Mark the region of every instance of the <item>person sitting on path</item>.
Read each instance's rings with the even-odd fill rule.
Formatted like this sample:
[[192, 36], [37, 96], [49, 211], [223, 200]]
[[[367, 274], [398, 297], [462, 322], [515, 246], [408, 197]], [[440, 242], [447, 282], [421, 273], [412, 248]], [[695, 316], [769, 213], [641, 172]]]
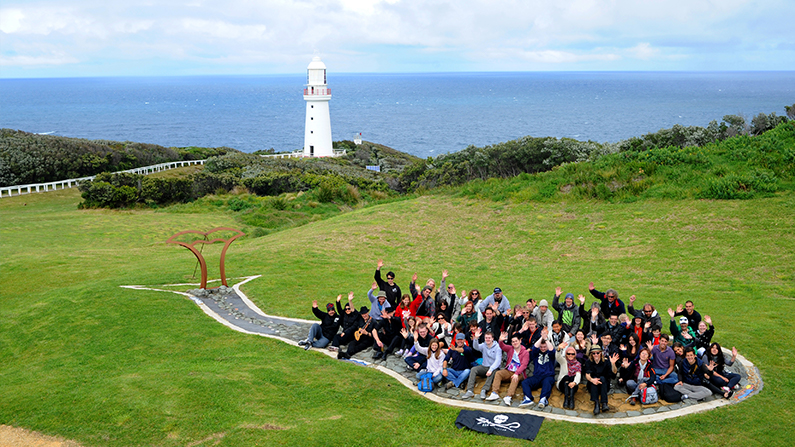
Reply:
[[[420, 351], [415, 348], [418, 345], [424, 348], [428, 347], [432, 339], [435, 339], [429, 329], [426, 323], [422, 322], [417, 324], [417, 327], [413, 334], [414, 336], [414, 345], [416, 354], [406, 357], [405, 361], [411, 370], [418, 371], [427, 367], [427, 357]], [[404, 335], [405, 338], [408, 335]]]
[[[684, 358], [679, 361], [677, 365], [680, 380], [675, 384], [674, 389], [682, 394], [682, 399], [684, 400], [689, 398], [697, 401], [705, 399], [713, 394], [722, 394], [721, 389], [710, 383], [707, 377], [708, 371], [697, 357], [693, 347], [687, 347], [684, 351]], [[734, 393], [727, 389], [723, 396], [728, 399]]]
[[646, 346], [650, 349], [652, 356], [652, 365], [657, 375], [657, 383], [666, 383], [674, 385], [679, 381], [676, 372], [674, 371], [676, 355], [673, 350], [668, 345], [669, 339], [667, 334], [661, 334], [658, 345], [652, 347], [651, 342], [647, 342]]
[[363, 318], [357, 322], [357, 326], [353, 329], [354, 339], [349, 343], [345, 352], [340, 350], [337, 355], [337, 359], [349, 359], [356, 354], [365, 350], [373, 345], [373, 333], [375, 329], [375, 321], [370, 315], [370, 311], [366, 306], [362, 306], [359, 311]]
[[534, 366], [532, 375], [521, 382], [521, 384], [525, 397], [519, 406], [522, 407], [532, 405], [534, 401], [531, 391], [540, 387], [541, 390], [537, 409], [543, 409], [549, 404], [548, 399], [551, 394], [555, 381], [556, 352], [555, 347], [549, 339], [549, 331], [543, 327], [541, 336], [532, 349], [530, 355], [530, 359]]
[[597, 345], [591, 348], [591, 354], [589, 359], [585, 366], [586, 379], [588, 383], [588, 388], [590, 391], [591, 399], [594, 403], [594, 408], [593, 412], [596, 416], [601, 412], [605, 412], [609, 411], [607, 399], [611, 379], [617, 372], [616, 363], [620, 357], [617, 353], [610, 357], [609, 361], [604, 359], [602, 348]]
[[493, 294], [485, 298], [479, 305], [480, 312], [485, 315], [485, 309], [488, 307], [493, 307], [497, 315], [503, 317], [508, 316], [508, 314], [511, 309], [510, 303], [508, 299], [502, 292], [501, 288], [496, 287]]
[[470, 368], [472, 357], [472, 349], [465, 345], [465, 337], [463, 333], [456, 334], [455, 346], [451, 346], [447, 351], [444, 361], [442, 374], [448, 381], [446, 388], [459, 387], [467, 380], [471, 372]]
[[593, 281], [588, 286], [591, 294], [595, 297], [600, 300], [602, 313], [606, 318], [611, 315], [615, 315], [617, 316], [626, 312], [625, 305], [618, 297], [618, 292], [611, 288], [604, 293], [595, 289]]
[[687, 317], [688, 321], [688, 325], [691, 327], [697, 328], [699, 323], [702, 319], [701, 314], [694, 309], [694, 303], [690, 300], [685, 302], [684, 308], [681, 304], [677, 306], [676, 312], [675, 316], [683, 316]]
[[573, 338], [580, 326], [580, 321], [581, 319], [578, 307], [574, 302], [574, 295], [571, 293], [567, 293], [562, 304], [559, 303], [560, 296], [562, 292], [562, 288], [557, 286], [553, 299], [552, 306], [554, 310], [558, 312], [558, 316], [557, 320], [561, 322], [562, 328], [569, 336], [569, 338]]
[[556, 357], [557, 362], [560, 366], [556, 382], [557, 389], [564, 395], [563, 409], [575, 410], [575, 395], [578, 390], [578, 386], [581, 380], [582, 364], [577, 358], [576, 349], [570, 345], [563, 350], [557, 352]]
[[435, 338], [430, 339], [427, 347], [421, 346], [417, 340], [421, 340], [421, 337], [416, 331], [414, 335], [415, 341], [414, 348], [419, 353], [427, 358], [427, 362], [426, 371], [420, 370], [417, 373], [417, 379], [420, 379], [422, 375], [426, 372], [432, 373], [433, 377], [433, 382], [438, 384], [443, 379], [443, 367], [447, 352], [447, 350], [441, 348], [441, 345], [439, 340]]
[[395, 272], [389, 271], [386, 275], [386, 281], [383, 280], [381, 276], [381, 269], [384, 264], [383, 260], [378, 260], [377, 267], [374, 276], [374, 278], [380, 290], [384, 291], [386, 294], [386, 299], [392, 308], [395, 308], [397, 304], [401, 299], [402, 295], [400, 287], [395, 282]]
[[[736, 390], [740, 388], [739, 383], [741, 379], [740, 375], [726, 370], [725, 367], [733, 365], [738, 355], [737, 349], [733, 346], [731, 358], [727, 360], [719, 343], [713, 342], [706, 351], [702, 357], [703, 362], [707, 366], [710, 382], [715, 385], [725, 390]], [[709, 369], [710, 365], [712, 369]]]
[[[482, 335], [479, 327], [473, 337], [473, 347], [482, 353], [482, 364], [471, 368], [467, 384], [467, 392], [461, 397], [465, 399], [474, 396], [474, 389], [476, 377], [487, 377], [480, 393], [480, 399], [486, 399], [487, 391], [491, 388], [493, 381], [495, 372], [499, 370], [502, 360], [502, 351], [498, 343], [494, 340], [494, 336], [492, 332], [488, 332]], [[484, 343], [479, 343], [478, 339], [483, 335]]]
[[649, 321], [651, 328], [657, 328], [662, 329], [662, 322], [660, 316], [652, 304], [646, 303], [640, 311], [636, 311], [633, 306], [636, 299], [636, 295], [631, 295], [629, 301], [628, 312], [634, 317], [638, 317], [642, 319], [642, 325]]
[[506, 368], [496, 372], [491, 389], [491, 393], [485, 400], [490, 401], [499, 399], [499, 389], [502, 381], [510, 379], [510, 383], [507, 394], [503, 399], [504, 403], [510, 407], [512, 398], [521, 379], [524, 379], [526, 370], [529, 363], [529, 352], [522, 346], [520, 334], [513, 334], [510, 346], [504, 343], [508, 338], [508, 332], [502, 332], [499, 341], [499, 346], [507, 355]]
[[630, 404], [634, 406], [638, 403], [637, 395], [647, 387], [654, 386], [657, 378], [650, 359], [651, 354], [648, 348], [644, 348], [639, 353], [636, 359], [632, 359], [625, 357], [622, 362], [619, 374], [623, 379], [622, 381], [626, 387], [627, 393], [631, 396], [631, 400]]
[[336, 312], [334, 308], [334, 304], [330, 303], [326, 305], [327, 312], [323, 312], [319, 310], [317, 300], [313, 300], [312, 305], [312, 311], [315, 316], [321, 320], [321, 324], [315, 323], [311, 326], [307, 339], [299, 341], [297, 345], [303, 346], [306, 351], [312, 347], [319, 348], [323, 348], [328, 345], [338, 332], [342, 319]]
[[373, 357], [374, 360], [387, 360], [388, 356], [393, 353], [397, 346], [401, 344], [403, 340], [400, 332], [403, 328], [400, 319], [394, 316], [391, 309], [387, 309], [385, 316], [380, 320], [376, 322], [372, 335], [374, 340], [373, 345], [374, 354]]
[[447, 347], [452, 346], [453, 341], [452, 336], [453, 328], [449, 321], [448, 322], [445, 313], [439, 313], [436, 317], [436, 321], [431, 325], [430, 330], [436, 338], [443, 342]]
[[355, 338], [353, 333], [358, 321], [363, 318], [354, 307], [352, 302], [354, 295], [353, 291], [348, 293], [348, 302], [343, 309], [340, 303], [342, 295], [337, 296], [336, 304], [337, 312], [342, 315], [342, 319], [341, 324], [342, 332], [335, 335], [331, 343], [328, 347], [328, 351], [339, 351], [339, 346], [348, 344]]

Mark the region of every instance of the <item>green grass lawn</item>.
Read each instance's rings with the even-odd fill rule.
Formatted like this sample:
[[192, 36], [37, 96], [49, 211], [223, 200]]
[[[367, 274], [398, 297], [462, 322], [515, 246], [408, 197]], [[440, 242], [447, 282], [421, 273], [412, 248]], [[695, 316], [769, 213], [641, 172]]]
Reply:
[[[234, 214], [223, 211], [127, 211], [77, 210], [80, 194], [75, 189], [0, 200], [0, 422], [67, 437], [88, 446], [415, 445], [524, 445], [528, 443], [455, 429], [457, 409], [429, 402], [383, 374], [264, 338], [234, 332], [207, 317], [190, 301], [175, 294], [121, 289], [118, 285], [157, 285], [190, 281], [196, 261], [186, 250], [163, 242], [176, 231], [240, 225]], [[762, 393], [740, 404], [657, 423], [613, 428], [546, 420], [536, 441], [541, 445], [598, 445], [618, 442], [627, 445], [789, 445], [794, 433], [795, 373], [789, 340], [795, 331], [795, 198], [791, 192], [747, 201], [646, 200], [625, 204], [577, 200], [552, 203], [477, 200], [459, 197], [452, 191], [359, 209], [334, 217], [261, 237], [236, 240], [227, 254], [227, 276], [264, 275], [243, 289], [266, 313], [311, 318], [311, 300], [328, 301], [353, 289], [357, 304], [363, 305], [377, 259], [384, 258], [405, 291], [412, 272], [438, 280], [446, 267], [458, 289], [502, 287], [512, 303], [551, 297], [555, 287], [586, 295], [589, 280], [602, 290], [614, 286], [624, 300], [633, 294], [663, 310], [691, 298], [700, 312], [711, 316], [716, 326], [715, 340], [736, 348], [759, 367], [766, 385]], [[217, 251], [207, 251], [208, 262], [217, 262]]]

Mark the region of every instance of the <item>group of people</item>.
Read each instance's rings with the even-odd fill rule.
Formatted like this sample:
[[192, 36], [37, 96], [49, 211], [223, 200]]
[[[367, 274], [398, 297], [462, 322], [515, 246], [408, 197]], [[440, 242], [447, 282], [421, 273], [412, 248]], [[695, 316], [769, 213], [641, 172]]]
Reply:
[[431, 373], [433, 383], [465, 389], [464, 398], [473, 398], [477, 377], [486, 378], [479, 397], [488, 401], [498, 400], [502, 382], [509, 382], [507, 393], [502, 399], [509, 406], [520, 385], [525, 395], [519, 407], [536, 405], [532, 392], [541, 389], [537, 406], [541, 409], [548, 405], [553, 386], [564, 395], [563, 408], [575, 409], [575, 396], [583, 380], [594, 404], [593, 414], [609, 411], [607, 399], [611, 386], [625, 388], [631, 404], [636, 405], [640, 394], [648, 387], [662, 388], [682, 399], [702, 400], [714, 393], [728, 399], [739, 386], [740, 376], [725, 369], [737, 359], [737, 349], [728, 356], [713, 338], [714, 328], [711, 318], [696, 311], [692, 300], [668, 310], [668, 333], [664, 332], [663, 318], [649, 302], [635, 309], [636, 295], [629, 296], [629, 306], [619, 299], [617, 290], [597, 291], [592, 281], [588, 287], [595, 300], [586, 308], [586, 297], [563, 292], [558, 286], [551, 301], [529, 299], [523, 304], [512, 305], [499, 286], [486, 298], [476, 289], [458, 292], [444, 270], [439, 288], [432, 278], [423, 286], [418, 286], [416, 272], [405, 294], [395, 282], [395, 273], [389, 271], [385, 281], [380, 273], [384, 262], [379, 260], [371, 287], [367, 292], [370, 307], [362, 306], [357, 310], [353, 304], [354, 292], [343, 305], [341, 295], [322, 312], [314, 300], [312, 311], [321, 322], [312, 325], [307, 338], [298, 343], [305, 348], [326, 348], [337, 353], [338, 359], [346, 359], [372, 346], [374, 360], [385, 360], [391, 355], [402, 356], [408, 369], [420, 375]]

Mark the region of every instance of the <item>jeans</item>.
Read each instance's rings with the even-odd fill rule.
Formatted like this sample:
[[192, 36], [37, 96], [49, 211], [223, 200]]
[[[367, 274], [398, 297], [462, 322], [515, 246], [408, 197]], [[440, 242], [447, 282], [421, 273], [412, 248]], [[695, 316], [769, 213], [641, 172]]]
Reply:
[[467, 380], [470, 374], [470, 369], [466, 369], [462, 371], [455, 370], [451, 369], [447, 369], [447, 379], [452, 382], [454, 386], [458, 387], [466, 380]]
[[727, 386], [731, 389], [741, 381], [741, 376], [724, 370], [724, 371], [721, 375], [725, 377], [730, 380], [727, 382], [720, 378], [713, 375], [710, 380], [713, 384], [719, 387]]
[[667, 383], [673, 385], [675, 385], [679, 380], [676, 372], [672, 372], [669, 376], [661, 380], [660, 377], [666, 373], [668, 369], [666, 368], [655, 368], [654, 370], [657, 376], [657, 383]]
[[321, 325], [315, 322], [311, 327], [309, 333], [308, 339], [312, 344], [313, 348], [323, 348], [327, 346], [331, 341], [323, 335]]
[[540, 398], [544, 398], [548, 399], [554, 386], [554, 375], [548, 375], [538, 376], [534, 375], [522, 381], [521, 384], [525, 397], [528, 398], [533, 399], [531, 391], [540, 387], [541, 389]]
[[601, 379], [601, 384], [595, 385], [590, 382], [586, 383], [591, 395], [591, 400], [595, 402], [599, 402], [600, 397], [602, 403], [607, 403], [607, 398], [608, 392], [610, 388], [610, 380], [603, 376], [597, 378]]
[[[426, 367], [427, 365], [427, 356], [417, 353], [419, 354], [405, 358], [405, 361], [409, 366], [418, 371]], [[418, 363], [420, 365], [418, 368], [414, 368], [414, 363]]]

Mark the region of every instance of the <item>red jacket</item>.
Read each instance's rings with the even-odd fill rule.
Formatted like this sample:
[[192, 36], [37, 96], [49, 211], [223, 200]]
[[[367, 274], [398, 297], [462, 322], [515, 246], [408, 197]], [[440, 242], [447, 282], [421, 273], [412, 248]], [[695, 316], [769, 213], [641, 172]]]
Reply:
[[[516, 374], [521, 376], [525, 378], [526, 369], [529, 363], [530, 355], [529, 351], [522, 345], [518, 354], [520, 365], [515, 372]], [[507, 353], [507, 358], [506, 367], [512, 360], [514, 352], [514, 349], [512, 345], [508, 345], [501, 341], [498, 342], [502, 350]]]

